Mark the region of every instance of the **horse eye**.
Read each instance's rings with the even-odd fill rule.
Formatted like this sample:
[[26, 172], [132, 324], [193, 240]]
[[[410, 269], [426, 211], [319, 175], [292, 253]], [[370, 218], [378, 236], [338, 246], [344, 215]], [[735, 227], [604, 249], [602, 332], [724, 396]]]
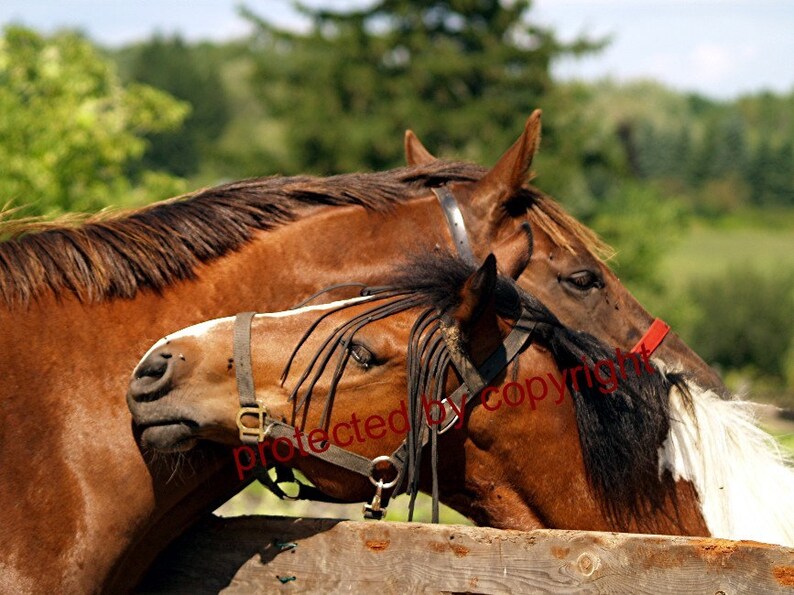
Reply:
[[375, 358], [371, 352], [361, 344], [354, 343], [349, 347], [351, 356], [362, 368], [367, 369], [374, 363]]
[[572, 274], [564, 279], [564, 281], [574, 288], [580, 291], [587, 291], [593, 288], [600, 288], [604, 287], [604, 281], [595, 273], [588, 270], [584, 270]]

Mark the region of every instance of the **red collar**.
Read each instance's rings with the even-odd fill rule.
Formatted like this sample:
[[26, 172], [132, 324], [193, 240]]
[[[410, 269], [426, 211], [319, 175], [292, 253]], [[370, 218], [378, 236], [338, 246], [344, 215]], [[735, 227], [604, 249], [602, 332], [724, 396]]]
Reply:
[[662, 342], [670, 330], [670, 326], [657, 317], [650, 326], [643, 336], [631, 350], [630, 353], [639, 353], [643, 345], [648, 356], [656, 350]]

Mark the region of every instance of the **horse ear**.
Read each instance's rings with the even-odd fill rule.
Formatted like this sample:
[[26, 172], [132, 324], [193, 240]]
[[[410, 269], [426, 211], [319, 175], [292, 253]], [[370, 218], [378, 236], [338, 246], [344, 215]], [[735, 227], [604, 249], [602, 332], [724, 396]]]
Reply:
[[481, 323], [486, 314], [495, 318], [494, 300], [497, 276], [496, 257], [490, 253], [479, 269], [470, 276], [464, 284], [460, 292], [460, 303], [451, 315], [454, 325], [460, 329], [464, 335], [468, 335], [476, 323]]
[[494, 254], [499, 264], [499, 271], [504, 275], [516, 280], [524, 271], [529, 264], [533, 250], [533, 237], [530, 225], [525, 220], [505, 241], [494, 247]]
[[541, 110], [536, 109], [528, 119], [521, 137], [506, 151], [496, 164], [475, 186], [472, 202], [482, 212], [488, 214], [489, 222], [498, 223], [506, 214], [504, 207], [507, 202], [521, 187], [527, 180], [531, 163], [540, 143], [541, 121]]
[[437, 159], [424, 147], [424, 146], [411, 129], [405, 131], [404, 144], [406, 161], [409, 166], [418, 165], [425, 165]]

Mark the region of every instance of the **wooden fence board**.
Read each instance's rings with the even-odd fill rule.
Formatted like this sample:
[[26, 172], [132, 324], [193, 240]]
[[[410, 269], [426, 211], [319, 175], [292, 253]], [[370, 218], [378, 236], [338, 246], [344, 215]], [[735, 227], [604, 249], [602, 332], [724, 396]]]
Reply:
[[358, 593], [523, 593], [546, 592], [592, 593], [794, 593], [794, 549], [744, 541], [556, 530], [524, 532], [460, 526], [393, 522], [362, 522], [274, 517], [210, 518], [181, 538], [159, 559], [141, 586], [141, 592], [200, 593], [273, 593], [277, 592]]

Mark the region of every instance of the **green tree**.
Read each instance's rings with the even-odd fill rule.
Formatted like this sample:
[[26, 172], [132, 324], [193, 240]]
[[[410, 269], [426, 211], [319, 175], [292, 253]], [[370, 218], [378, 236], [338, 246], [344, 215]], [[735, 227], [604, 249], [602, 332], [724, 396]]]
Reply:
[[[549, 70], [550, 62], [557, 57], [591, 51], [598, 45], [582, 39], [567, 45], [559, 42], [550, 31], [530, 24], [525, 17], [531, 2], [524, 0], [508, 3], [495, 0], [381, 0], [368, 8], [342, 13], [299, 6], [313, 24], [307, 35], [279, 30], [249, 11], [245, 14], [258, 25], [259, 59], [257, 77], [261, 96], [269, 112], [283, 124], [284, 153], [278, 156], [281, 171], [296, 172], [308, 169], [326, 174], [363, 168], [380, 169], [402, 163], [399, 140], [405, 128], [415, 128], [432, 151], [492, 163], [512, 142], [532, 109], [543, 105], [553, 87]], [[546, 118], [544, 150], [554, 151], [555, 123]]]
[[779, 146], [774, 146], [764, 138], [757, 148], [746, 170], [746, 179], [751, 191], [750, 195], [753, 202], [761, 206], [770, 206], [779, 205], [794, 206], [794, 147], [790, 141], [783, 142]]
[[129, 204], [145, 196], [149, 201], [183, 190], [180, 180], [142, 170], [135, 180], [125, 175], [125, 169], [141, 157], [145, 148], [144, 134], [177, 127], [187, 113], [188, 106], [153, 88], [143, 85], [122, 86], [114, 70], [85, 39], [75, 33], [60, 33], [49, 38], [20, 27], [8, 27], [0, 40], [0, 198], [0, 204], [27, 205], [24, 214], [54, 214], [76, 210], [95, 210], [111, 204]]
[[731, 110], [726, 113], [721, 113], [716, 117], [704, 120], [704, 129], [701, 140], [693, 156], [691, 174], [691, 178], [694, 184], [701, 185], [709, 180], [722, 178], [733, 172], [740, 172], [745, 170], [747, 163], [747, 157], [746, 134], [744, 124], [739, 114], [735, 110]]
[[684, 329], [685, 338], [705, 360], [729, 368], [748, 368], [781, 378], [786, 374], [787, 352], [794, 337], [794, 319], [790, 316], [794, 305], [794, 274], [790, 271], [777, 271], [773, 274], [765, 274], [750, 263], [733, 267], [720, 275], [692, 280], [689, 294], [701, 312], [690, 329]]
[[230, 118], [228, 101], [217, 61], [209, 59], [199, 60], [200, 56], [207, 57], [211, 52], [203, 52], [201, 47], [188, 46], [179, 36], [167, 38], [157, 35], [137, 49], [130, 75], [132, 80], [152, 86], [190, 104], [192, 109], [181, 128], [146, 134], [149, 145], [141, 163], [143, 168], [164, 170], [180, 176], [188, 176], [197, 172], [205, 156], [213, 150], [214, 144], [224, 130]]

